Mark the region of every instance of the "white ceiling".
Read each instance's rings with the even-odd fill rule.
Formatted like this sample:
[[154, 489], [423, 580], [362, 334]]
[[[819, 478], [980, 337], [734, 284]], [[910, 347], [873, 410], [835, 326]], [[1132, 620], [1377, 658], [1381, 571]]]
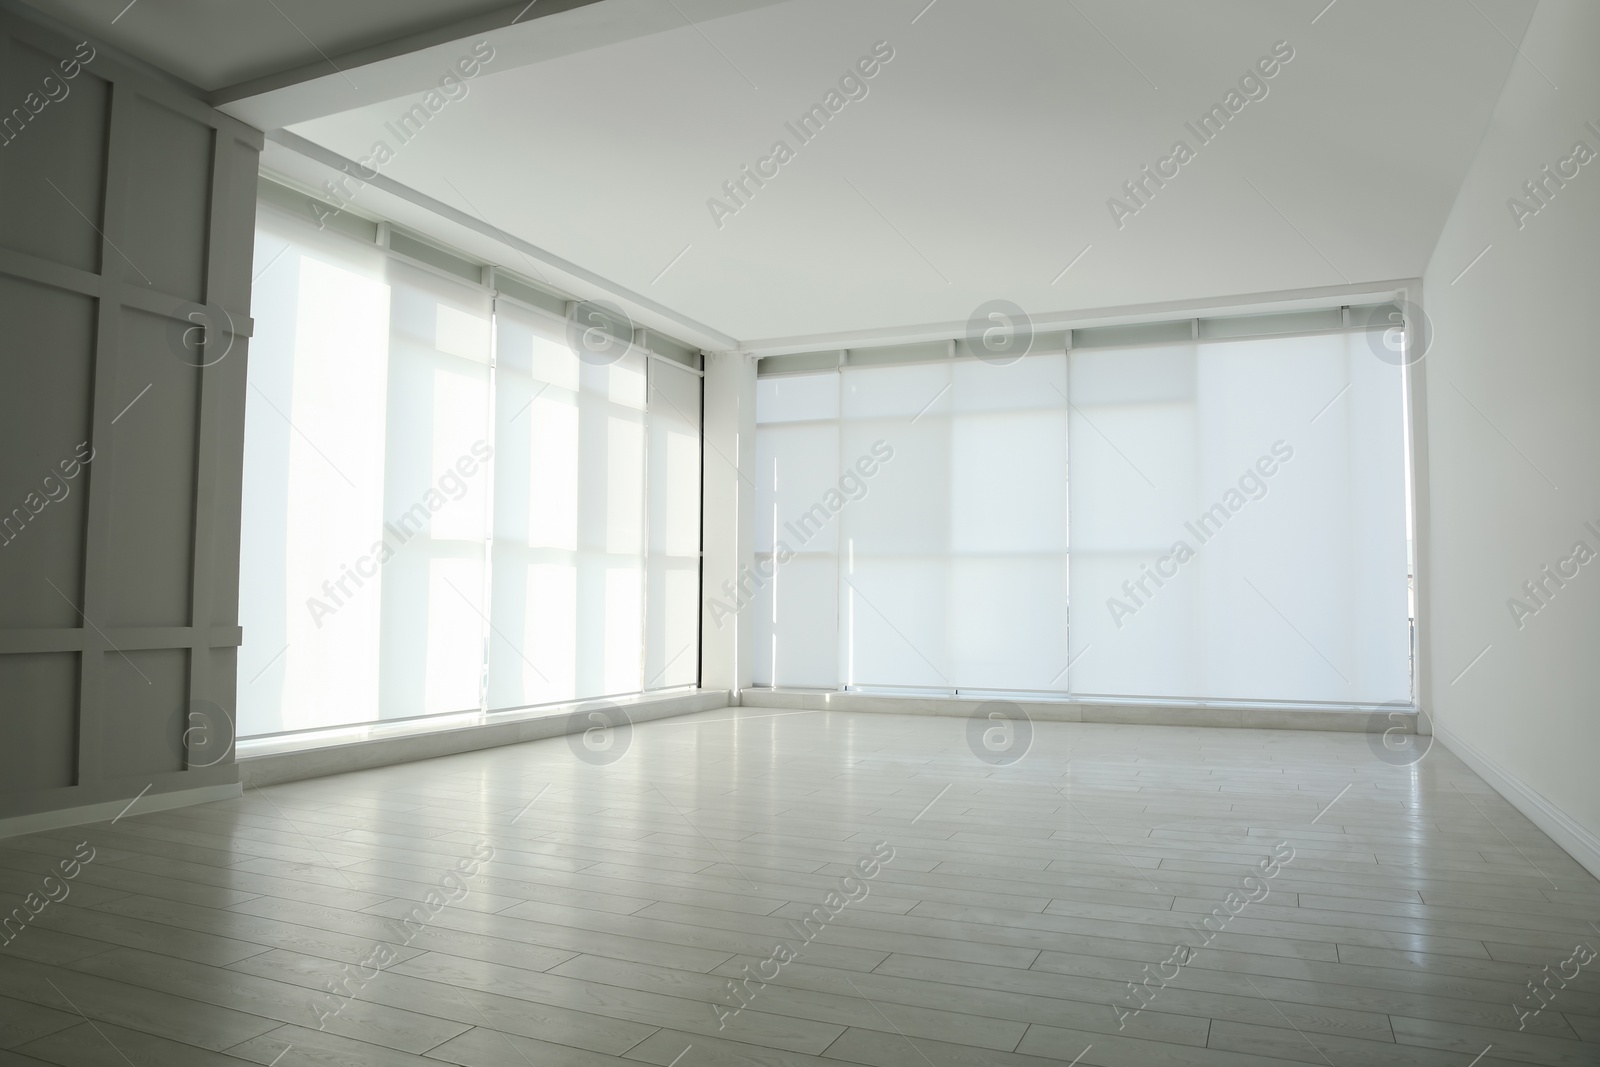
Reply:
[[[1497, 25], [1460, 0], [1341, 0], [1311, 25], [1325, 1], [940, 0], [912, 23], [927, 0], [790, 2], [481, 77], [469, 95], [383, 172], [744, 341], [964, 320], [980, 302], [1002, 297], [1040, 314], [1420, 275], [1506, 77], [1532, 4], [1478, 3]], [[1227, 128], [1119, 231], [1105, 204], [1145, 163], [1153, 163], [1214, 102], [1277, 40], [1289, 40], [1296, 55]], [[802, 146], [784, 129], [881, 39], [896, 55], [813, 143]], [[393, 101], [302, 124], [294, 131], [344, 155], [361, 158], [403, 108]], [[718, 230], [705, 201], [781, 137], [797, 147], [796, 158]], [[1070, 260], [1093, 245], [1071, 271], [1051, 285]]]
[[[715, 7], [679, 0], [694, 26], [660, 1], [608, 0], [490, 34], [497, 59], [381, 173], [749, 346], [832, 342], [965, 320], [980, 303], [1002, 297], [1045, 319], [1082, 312], [1420, 276], [1485, 127], [1535, 4], [1526, 0], [1118, 0], [795, 0]], [[431, 81], [477, 35], [414, 58], [401, 82], [358, 72], [360, 83], [415, 86], [410, 94], [349, 110], [349, 89], [332, 76], [299, 86], [292, 132], [350, 159], [361, 159]], [[1198, 145], [1183, 123], [1196, 120], [1280, 39], [1295, 49], [1262, 100], [1252, 102], [1120, 230], [1106, 201], [1181, 138]], [[814, 142], [801, 146], [784, 126], [824, 96], [851, 63], [886, 39], [895, 56]], [[797, 156], [719, 230], [706, 200], [782, 137]], [[556, 47], [564, 32], [607, 13], [621, 28]], [[269, 95], [227, 106], [238, 115], [277, 115]], [[140, 0], [140, 7], [180, 10], [179, 0]], [[233, 55], [228, 79], [249, 64]]]

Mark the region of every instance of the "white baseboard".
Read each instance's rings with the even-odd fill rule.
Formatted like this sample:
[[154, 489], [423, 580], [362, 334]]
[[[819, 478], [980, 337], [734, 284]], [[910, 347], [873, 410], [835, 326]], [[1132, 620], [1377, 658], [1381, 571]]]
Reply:
[[1435, 721], [1433, 727], [1435, 738], [1482, 778], [1513, 806], [1592, 874], [1600, 879], [1600, 838], [1519, 778], [1507, 771], [1447, 727]]
[[117, 819], [124, 811], [137, 815], [242, 796], [242, 786], [236, 782], [141, 796], [131, 807], [127, 800], [117, 800], [0, 819], [0, 839], [65, 827], [90, 824]]
[[[1262, 704], [1172, 704], [1110, 703], [1087, 700], [1020, 699], [1011, 703], [1035, 721], [1225, 728], [1357, 732], [1390, 729], [1396, 721], [1408, 732], [1426, 732], [1425, 724], [1413, 710], [1376, 713], [1374, 709], [1343, 709]], [[849, 691], [751, 688], [736, 693], [733, 700], [742, 706], [808, 710], [968, 717], [979, 713], [991, 702], [990, 698], [885, 694]]]
[[253, 751], [250, 742], [240, 745], [237, 764], [243, 786], [252, 788], [394, 765], [520, 743], [579, 732], [585, 724], [573, 722], [570, 712], [593, 706], [622, 710], [634, 724], [728, 707], [731, 695], [725, 690], [695, 690], [662, 696], [646, 695], [629, 699], [586, 701], [539, 710], [524, 717], [504, 717], [495, 723], [437, 729], [335, 744], [274, 751]]

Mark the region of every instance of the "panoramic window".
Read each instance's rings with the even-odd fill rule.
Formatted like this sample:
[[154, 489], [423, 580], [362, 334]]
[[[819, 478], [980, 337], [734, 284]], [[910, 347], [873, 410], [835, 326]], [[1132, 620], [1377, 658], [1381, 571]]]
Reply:
[[1258, 700], [1345, 704], [1410, 701], [1411, 638], [1402, 369], [1374, 356], [1366, 331], [1334, 329], [1302, 334], [1060, 348], [1001, 363], [963, 358], [767, 373], [758, 380], [757, 580], [753, 599], [756, 685], [949, 692], [984, 691], [1174, 700]]
[[247, 636], [239, 674], [239, 733], [247, 737], [440, 715], [476, 715], [695, 684], [698, 672], [701, 387], [697, 370], [624, 344], [612, 361], [579, 359], [560, 316], [261, 204], [258, 220], [244, 479], [241, 620]]

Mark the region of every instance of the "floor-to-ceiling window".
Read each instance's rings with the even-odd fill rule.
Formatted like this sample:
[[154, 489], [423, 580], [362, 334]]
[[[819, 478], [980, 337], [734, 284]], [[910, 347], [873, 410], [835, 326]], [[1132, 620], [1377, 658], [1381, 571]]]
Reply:
[[750, 608], [756, 613], [755, 676], [760, 684], [1050, 690], [1065, 678], [1067, 635], [1067, 363], [1060, 351], [1000, 366], [972, 359], [855, 366], [819, 373], [757, 379], [757, 571], [773, 573]]
[[1351, 327], [1348, 313], [1335, 308], [1297, 321], [1193, 320], [1130, 331], [1090, 330], [1023, 357], [997, 361], [943, 354], [892, 359], [867, 351], [847, 353], [836, 368], [793, 369], [796, 359], [764, 361], [757, 397], [757, 561], [753, 597], [756, 684], [937, 692], [983, 691], [1176, 700], [1251, 700], [1363, 705], [1410, 699], [1411, 652], [1403, 360], [1386, 357], [1382, 334]]
[[1076, 351], [1071, 356], [1073, 577], [1072, 688], [1082, 694], [1371, 704], [1410, 699], [1410, 645], [1401, 368], [1376, 359], [1363, 332], [1333, 333]]
[[239, 677], [239, 734], [246, 737], [450, 714], [467, 716], [694, 684], [698, 673], [701, 388], [698, 369], [622, 340], [596, 354], [572, 344], [562, 315], [474, 280], [469, 270], [441, 270], [263, 202], [258, 219], [244, 483], [241, 618], [246, 636]]

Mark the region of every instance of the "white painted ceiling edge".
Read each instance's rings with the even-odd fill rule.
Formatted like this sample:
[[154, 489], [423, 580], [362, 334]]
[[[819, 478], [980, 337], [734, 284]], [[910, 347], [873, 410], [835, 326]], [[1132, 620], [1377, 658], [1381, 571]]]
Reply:
[[[706, 351], [739, 351], [757, 357], [957, 339], [966, 335], [967, 322], [949, 321], [831, 334], [740, 340], [700, 323], [520, 239], [467, 212], [460, 211], [380, 174], [362, 192], [357, 214], [393, 222], [450, 247], [528, 277], [578, 299], [614, 300], [638, 325], [649, 327]], [[1376, 303], [1402, 298], [1420, 302], [1421, 280], [1415, 277], [1253, 293], [1211, 293], [1190, 299], [1064, 311], [1030, 316], [1036, 332], [1162, 321], [1199, 316], [1253, 315]], [[358, 164], [286, 131], [269, 133], [261, 161], [267, 174], [316, 197], [323, 182], [354, 171]]]
[[[960, 337], [967, 323], [952, 321], [740, 340], [504, 231], [473, 213], [454, 208], [392, 178], [383, 177], [361, 193], [369, 208], [396, 222], [580, 297], [611, 297], [641, 323], [711, 350], [737, 349], [759, 355]], [[340, 72], [316, 75], [314, 68], [301, 68], [302, 81], [292, 72], [255, 82], [264, 91], [221, 102], [221, 110], [269, 130], [369, 104], [376, 97], [391, 99], [428, 89], [455, 60], [467, 39], [461, 38], [385, 56], [386, 45], [368, 52], [379, 57]], [[473, 36], [495, 45], [497, 73], [682, 27], [683, 16], [654, 0], [603, 0]], [[1242, 294], [1222, 291], [1193, 298], [1035, 314], [1036, 329], [1055, 329], [1180, 317], [1203, 313], [1247, 313], [1379, 300], [1417, 290], [1415, 279], [1384, 279], [1339, 285]], [[343, 166], [337, 154], [289, 135], [273, 139], [263, 165], [313, 189]], [[695, 23], [775, 4], [781, 0], [682, 0]], [[348, 77], [362, 86], [360, 105], [353, 105]]]
[[[860, 348], [961, 338], [968, 324], [954, 321], [823, 336], [740, 340], [698, 323], [500, 230], [489, 223], [437, 201], [380, 175], [362, 193], [356, 213], [396, 223], [445, 245], [530, 278], [579, 299], [606, 299], [616, 302], [636, 323], [707, 351], [739, 351], [758, 357], [834, 349]], [[1379, 303], [1398, 298], [1420, 301], [1421, 279], [1409, 278], [1246, 294], [1210, 294], [1187, 300], [1070, 311], [1032, 317], [1037, 332], [1170, 320], [1198, 316], [1250, 315]], [[270, 175], [313, 196], [323, 181], [340, 175], [337, 155], [285, 132], [269, 135], [262, 156], [262, 168]]]
[[[603, 299], [616, 303], [636, 323], [682, 342], [708, 351], [739, 350], [743, 346], [736, 340], [503, 231], [484, 220], [436, 200], [379, 174], [362, 188], [352, 212], [363, 217], [392, 222], [456, 250], [525, 277], [580, 300]], [[323, 182], [353, 171], [355, 163], [284, 131], [269, 133], [260, 159], [263, 172], [316, 197]]]
[[[686, 18], [699, 23], [784, 0], [677, 0], [676, 7], [653, 0], [570, 0], [566, 3], [545, 2], [539, 7], [519, 2], [506, 9], [526, 18], [506, 20], [499, 9], [418, 34], [216, 91], [210, 101], [221, 111], [268, 132], [261, 163], [267, 173], [316, 196], [325, 182], [362, 172], [358, 164], [282, 128], [374, 100], [389, 100], [429, 90], [458, 59], [465, 44], [485, 41], [494, 48], [496, 70], [515, 68], [682, 26]], [[461, 211], [381, 174], [362, 185], [358, 208], [578, 298], [614, 300], [636, 323], [709, 351], [740, 349], [739, 341], [502, 230], [470, 212]], [[352, 82], [360, 87], [361, 100], [353, 100]]]
[[[679, 0], [665, 5], [658, 0], [545, 0], [542, 6], [520, 3], [403, 38], [215, 91], [210, 98], [217, 109], [268, 132], [377, 102], [384, 102], [432, 89], [471, 43], [485, 42], [494, 48], [496, 71], [531, 65], [684, 26], [685, 18], [699, 24], [785, 0]], [[512, 24], [504, 16], [519, 9], [527, 14]]]

